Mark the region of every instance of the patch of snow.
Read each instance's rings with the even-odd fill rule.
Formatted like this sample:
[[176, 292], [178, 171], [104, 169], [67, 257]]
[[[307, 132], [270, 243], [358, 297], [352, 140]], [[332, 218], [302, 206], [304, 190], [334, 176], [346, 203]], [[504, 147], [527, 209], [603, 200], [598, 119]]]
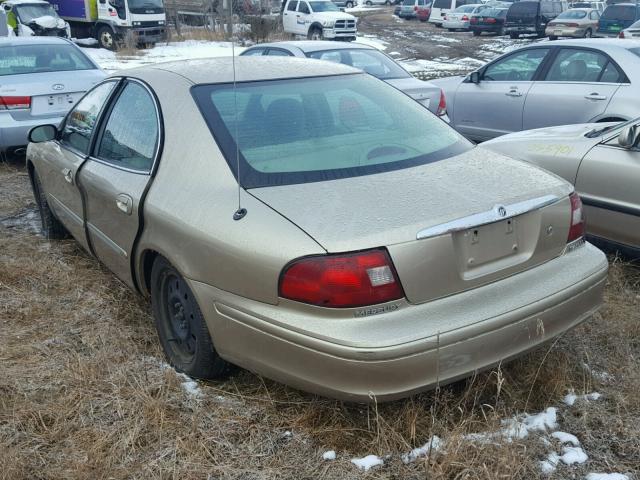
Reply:
[[190, 377], [183, 373], [177, 373], [176, 371], [176, 376], [181, 379], [184, 380], [181, 385], [189, 397], [197, 398], [202, 396], [202, 392], [199, 387], [198, 383]]
[[381, 10], [383, 8], [379, 7], [375, 7], [371, 6], [371, 7], [364, 5], [357, 5], [352, 8], [345, 8], [345, 12], [348, 13], [356, 12], [369, 11]]
[[396, 51], [392, 52], [389, 52], [389, 55], [397, 56], [402, 54], [401, 53]]
[[613, 375], [607, 372], [602, 372], [591, 369], [591, 368], [588, 364], [584, 363], [583, 364], [583, 368], [593, 377], [605, 383], [612, 382], [615, 378]]
[[436, 452], [444, 446], [444, 441], [438, 436], [435, 435], [430, 438], [428, 442], [421, 447], [413, 449], [408, 453], [401, 456], [403, 463], [407, 464], [413, 462], [419, 458], [428, 456], [430, 452]]
[[556, 470], [558, 462], [559, 462], [560, 458], [558, 454], [554, 452], [552, 452], [548, 455], [546, 460], [540, 462], [540, 466], [541, 470], [544, 474], [550, 474]]
[[83, 51], [104, 69], [110, 71], [132, 68], [150, 64], [176, 60], [210, 58], [214, 57], [231, 56], [234, 50], [236, 55], [240, 54], [245, 48], [236, 46], [233, 50], [231, 42], [222, 42], [189, 40], [181, 42], [174, 42], [166, 44], [157, 44], [153, 49], [141, 50], [135, 55], [130, 56], [118, 55], [114, 52], [105, 49], [87, 48], [81, 47]]
[[588, 473], [584, 480], [630, 480], [628, 476], [623, 474], [617, 473]]
[[287, 430], [282, 435], [283, 438], [291, 438], [293, 435], [291, 431]]
[[578, 439], [575, 435], [569, 433], [558, 431], [551, 433], [551, 436], [555, 438], [561, 442], [559, 443], [570, 443], [574, 446], [578, 447], [580, 443]]
[[601, 394], [597, 392], [593, 392], [588, 394], [580, 395], [575, 395], [572, 390], [564, 397], [563, 402], [569, 406], [573, 406], [577, 400], [586, 400], [584, 401], [594, 400], [592, 401], [598, 400], [601, 396]]
[[564, 464], [571, 465], [577, 463], [583, 463], [587, 461], [588, 457], [586, 453], [579, 447], [572, 447], [565, 446], [563, 449], [563, 455], [559, 457]]
[[94, 46], [98, 44], [98, 40], [94, 38], [74, 38], [72, 41], [78, 45], [83, 46]]
[[362, 458], [355, 458], [350, 461], [361, 470], [367, 471], [373, 467], [384, 464], [384, 461], [376, 455], [369, 455]]
[[336, 452], [334, 450], [330, 450], [323, 453], [322, 458], [324, 460], [335, 460], [336, 456]]

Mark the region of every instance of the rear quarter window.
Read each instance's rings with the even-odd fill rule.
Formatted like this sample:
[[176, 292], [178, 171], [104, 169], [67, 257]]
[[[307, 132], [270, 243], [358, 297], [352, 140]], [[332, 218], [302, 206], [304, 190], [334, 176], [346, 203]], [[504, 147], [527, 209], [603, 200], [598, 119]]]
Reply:
[[635, 21], [636, 19], [636, 7], [632, 6], [627, 6], [613, 5], [607, 7], [603, 13], [601, 18], [605, 20], [612, 20]]

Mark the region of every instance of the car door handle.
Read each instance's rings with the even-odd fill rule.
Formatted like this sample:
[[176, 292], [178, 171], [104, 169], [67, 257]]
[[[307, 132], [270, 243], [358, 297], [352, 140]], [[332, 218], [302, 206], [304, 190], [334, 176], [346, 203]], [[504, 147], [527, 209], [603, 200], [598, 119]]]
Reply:
[[584, 98], [590, 100], [606, 100], [607, 98], [606, 96], [598, 94], [599, 93], [592, 93], [590, 94], [585, 96]]
[[523, 94], [516, 89], [513, 89], [511, 90], [505, 94], [505, 95], [513, 97], [521, 97], [522, 95]]
[[123, 194], [119, 194], [116, 198], [116, 205], [119, 210], [128, 215], [131, 215], [132, 212], [133, 200], [129, 195]]
[[63, 168], [61, 172], [66, 182], [73, 185], [73, 175], [71, 170], [67, 168]]

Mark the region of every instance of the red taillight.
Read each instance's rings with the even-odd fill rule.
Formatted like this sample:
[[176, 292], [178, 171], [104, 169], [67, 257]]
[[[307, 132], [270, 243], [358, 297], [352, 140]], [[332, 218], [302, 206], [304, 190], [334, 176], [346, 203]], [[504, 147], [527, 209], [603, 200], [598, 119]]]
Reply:
[[469, 19], [470, 18], [466, 15], [465, 15], [460, 19], [463, 21], [468, 21]]
[[573, 28], [580, 26], [576, 23], [566, 23], [565, 26], [570, 27], [575, 27]]
[[625, 36], [623, 31], [621, 31], [618, 36], [618, 38], [624, 39], [625, 37]]
[[496, 19], [494, 18], [489, 18], [485, 19], [485, 22], [489, 24], [493, 24], [496, 23]]
[[303, 258], [293, 262], [285, 268], [280, 279], [279, 290], [280, 297], [314, 305], [337, 308], [357, 307], [377, 304], [402, 298], [404, 293], [388, 253], [384, 248], [361, 252], [336, 255], [327, 255]]
[[578, 194], [574, 192], [574, 193], [570, 195], [571, 213], [571, 221], [570, 228], [567, 240], [567, 244], [584, 237], [585, 231], [585, 226], [582, 202]]
[[470, 20], [471, 25], [472, 24], [476, 24], [478, 23], [478, 19], [476, 17], [472, 17]]
[[25, 109], [29, 109], [31, 105], [31, 97], [27, 96], [0, 96], [0, 110], [8, 110]]
[[440, 94], [440, 98], [437, 111], [437, 116], [441, 116], [446, 114], [446, 100], [445, 95], [442, 89], [441, 88]]

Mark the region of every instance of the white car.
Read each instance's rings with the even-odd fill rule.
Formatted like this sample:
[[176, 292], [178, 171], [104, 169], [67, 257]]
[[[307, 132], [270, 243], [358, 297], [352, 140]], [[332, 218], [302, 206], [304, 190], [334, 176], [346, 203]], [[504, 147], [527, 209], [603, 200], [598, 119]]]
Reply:
[[482, 4], [471, 4], [458, 7], [452, 12], [446, 14], [442, 23], [442, 27], [446, 28], [450, 31], [460, 30], [469, 30], [470, 20], [473, 15], [490, 8], [488, 5]]
[[640, 20], [631, 25], [631, 26], [623, 30], [619, 33], [618, 37], [624, 39], [635, 39], [640, 38]]
[[328, 39], [355, 40], [357, 31], [357, 19], [352, 15], [342, 12], [331, 0], [288, 0], [283, 11], [283, 28], [286, 33], [305, 36], [309, 39], [314, 40]]

